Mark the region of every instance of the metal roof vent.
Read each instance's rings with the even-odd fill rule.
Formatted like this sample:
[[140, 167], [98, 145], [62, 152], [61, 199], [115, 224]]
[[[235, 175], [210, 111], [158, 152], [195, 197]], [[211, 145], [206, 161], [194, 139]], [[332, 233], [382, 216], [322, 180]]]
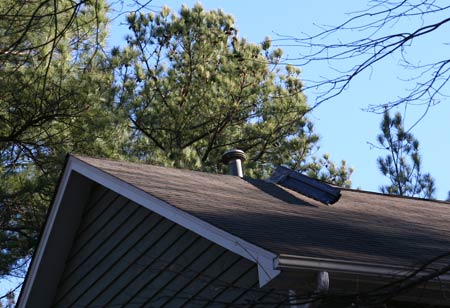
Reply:
[[280, 165], [274, 172], [268, 181], [280, 185], [298, 192], [306, 196], [314, 199], [328, 205], [332, 204], [338, 201], [341, 195], [340, 193], [340, 189], [336, 187], [319, 181], [315, 179], [311, 178], [289, 168]]
[[231, 149], [233, 150], [226, 151], [222, 156], [222, 162], [227, 165], [228, 165], [229, 170], [228, 174], [236, 176], [243, 177], [242, 162], [245, 161], [246, 157], [244, 151], [237, 149]]

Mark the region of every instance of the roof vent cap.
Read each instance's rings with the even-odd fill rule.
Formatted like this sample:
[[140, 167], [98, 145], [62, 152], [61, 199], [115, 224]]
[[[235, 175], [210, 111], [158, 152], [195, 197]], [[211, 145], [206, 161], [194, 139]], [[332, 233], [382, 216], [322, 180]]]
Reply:
[[268, 182], [280, 185], [298, 192], [301, 194], [319, 201], [328, 205], [332, 204], [338, 201], [341, 196], [340, 189], [337, 187], [309, 177], [284, 166], [278, 166], [276, 169], [268, 180]]
[[237, 149], [233, 149], [226, 151], [222, 156], [222, 162], [227, 165], [228, 165], [229, 170], [229, 174], [232, 175], [236, 176], [243, 177], [242, 162], [245, 161], [246, 157], [244, 151]]

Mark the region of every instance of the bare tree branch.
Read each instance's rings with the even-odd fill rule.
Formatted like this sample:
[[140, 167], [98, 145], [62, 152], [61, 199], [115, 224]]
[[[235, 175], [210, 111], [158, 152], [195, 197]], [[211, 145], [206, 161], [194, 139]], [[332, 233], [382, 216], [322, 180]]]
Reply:
[[303, 55], [297, 58], [290, 58], [284, 60], [302, 66], [317, 62], [326, 62], [335, 69], [331, 77], [325, 77], [318, 80], [310, 80], [305, 90], [315, 90], [319, 93], [313, 108], [340, 95], [351, 85], [356, 77], [367, 71], [375, 70], [378, 66], [394, 57], [398, 59], [399, 66], [408, 71], [412, 77], [405, 79], [409, 88], [408, 93], [381, 105], [370, 105], [368, 110], [376, 112], [382, 112], [387, 108], [391, 108], [403, 104], [422, 104], [429, 106], [436, 104], [443, 98], [448, 96], [448, 81], [450, 77], [449, 57], [444, 56], [440, 59], [431, 59], [427, 61], [427, 54], [417, 60], [407, 52], [412, 50], [432, 34], [443, 33], [436, 40], [435, 46], [430, 46], [430, 49], [445, 46], [448, 42], [444, 36], [450, 24], [450, 7], [445, 1], [431, 0], [417, 0], [413, 1], [399, 0], [392, 1], [382, 0], [371, 0], [367, 9], [351, 13], [351, 17], [339, 25], [333, 26], [327, 26], [317, 34], [299, 37], [289, 36], [280, 36], [280, 47], [284, 44], [294, 44], [308, 51], [302, 51]]

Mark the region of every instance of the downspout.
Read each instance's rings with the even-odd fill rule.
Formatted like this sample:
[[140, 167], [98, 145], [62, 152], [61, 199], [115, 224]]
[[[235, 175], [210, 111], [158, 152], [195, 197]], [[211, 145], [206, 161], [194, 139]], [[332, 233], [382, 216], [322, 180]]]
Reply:
[[306, 304], [304, 300], [299, 300], [295, 291], [293, 290], [289, 290], [289, 299], [290, 307], [297, 308], [311, 308], [315, 306], [320, 300], [316, 298], [327, 293], [329, 289], [329, 276], [328, 272], [324, 271], [319, 271], [316, 276], [316, 286], [312, 294], [306, 302]]

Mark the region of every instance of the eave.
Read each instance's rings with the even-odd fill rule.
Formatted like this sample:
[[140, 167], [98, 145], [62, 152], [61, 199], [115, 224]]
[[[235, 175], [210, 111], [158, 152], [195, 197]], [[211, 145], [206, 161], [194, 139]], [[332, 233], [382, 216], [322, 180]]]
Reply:
[[[354, 274], [372, 276], [380, 276], [392, 278], [395, 277], [401, 278], [411, 274], [414, 269], [410, 266], [391, 265], [374, 263], [351, 261], [335, 259], [316, 258], [283, 254], [280, 254], [275, 261], [275, 268], [281, 270], [310, 270], [325, 271], [349, 274]], [[450, 274], [447, 273], [439, 276], [439, 280], [442, 282], [450, 282]], [[416, 275], [419, 277], [428, 275], [434, 272], [429, 269], [425, 269]]]

